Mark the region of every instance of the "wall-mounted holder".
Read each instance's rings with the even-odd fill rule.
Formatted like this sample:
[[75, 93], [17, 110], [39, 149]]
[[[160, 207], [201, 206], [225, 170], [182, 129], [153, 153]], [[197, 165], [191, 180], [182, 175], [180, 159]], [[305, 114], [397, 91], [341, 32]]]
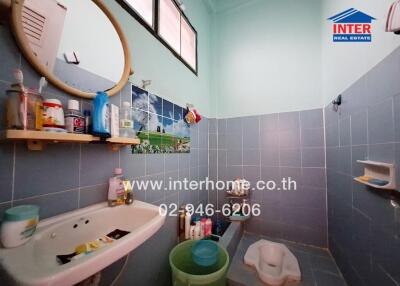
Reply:
[[144, 90], [147, 90], [147, 87], [151, 85], [152, 81], [150, 80], [142, 80], [142, 84], [141, 88]]
[[339, 107], [342, 103], [342, 96], [341, 94], [336, 97], [338, 98], [335, 98], [332, 102], [334, 111], [337, 112], [339, 108]]
[[[353, 179], [358, 182], [369, 186], [377, 189], [392, 190], [396, 190], [396, 181], [395, 168], [394, 164], [365, 160], [357, 160], [357, 162], [364, 165], [364, 175]], [[387, 183], [382, 185], [374, 183], [378, 181], [387, 182]]]
[[232, 191], [228, 191], [227, 190], [225, 199], [229, 200], [231, 205], [236, 204], [237, 204], [241, 205], [242, 211], [234, 215], [232, 214], [227, 218], [231, 221], [245, 221], [251, 218], [250, 210], [249, 208], [249, 213], [246, 215], [243, 214], [243, 205], [245, 204], [249, 204], [248, 202], [250, 195], [248, 191], [244, 192], [243, 195], [235, 195]]

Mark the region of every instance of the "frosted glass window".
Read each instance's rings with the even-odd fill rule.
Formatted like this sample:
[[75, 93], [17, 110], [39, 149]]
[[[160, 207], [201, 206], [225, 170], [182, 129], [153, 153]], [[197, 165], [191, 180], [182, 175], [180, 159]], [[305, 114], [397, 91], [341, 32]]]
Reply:
[[181, 22], [181, 56], [185, 62], [189, 64], [195, 71], [196, 69], [196, 34], [195, 32], [186, 20], [182, 17]]
[[197, 75], [198, 60], [197, 49], [197, 32], [190, 22], [181, 8], [184, 1], [180, 0], [114, 0], [119, 4], [162, 44], [180, 61], [188, 68]]
[[158, 32], [161, 37], [180, 55], [180, 28], [181, 16], [180, 11], [177, 6], [173, 2], [173, 0], [160, 0], [159, 13], [159, 19]]
[[141, 16], [149, 25], [153, 27], [153, 22], [154, 0], [125, 0], [126, 3], [135, 10], [135, 12]]

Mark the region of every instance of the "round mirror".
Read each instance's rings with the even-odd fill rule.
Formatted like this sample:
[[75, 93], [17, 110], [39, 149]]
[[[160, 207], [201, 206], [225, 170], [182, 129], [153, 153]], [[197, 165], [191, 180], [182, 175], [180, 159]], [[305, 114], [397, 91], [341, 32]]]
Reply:
[[15, 0], [12, 6], [12, 26], [18, 44], [24, 55], [37, 71], [54, 85], [69, 94], [87, 98], [93, 98], [97, 91], [106, 91], [110, 96], [116, 94], [126, 83], [131, 73], [129, 51], [126, 39], [118, 23], [106, 6], [101, 0]]

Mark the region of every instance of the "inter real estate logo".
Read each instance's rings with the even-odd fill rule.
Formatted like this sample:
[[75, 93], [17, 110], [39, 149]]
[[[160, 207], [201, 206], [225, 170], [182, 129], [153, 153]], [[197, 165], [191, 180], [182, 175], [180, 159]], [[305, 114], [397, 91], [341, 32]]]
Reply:
[[353, 8], [352, 8], [327, 19], [333, 21], [333, 42], [372, 42], [372, 33], [371, 31], [372, 27], [371, 23], [375, 18]]

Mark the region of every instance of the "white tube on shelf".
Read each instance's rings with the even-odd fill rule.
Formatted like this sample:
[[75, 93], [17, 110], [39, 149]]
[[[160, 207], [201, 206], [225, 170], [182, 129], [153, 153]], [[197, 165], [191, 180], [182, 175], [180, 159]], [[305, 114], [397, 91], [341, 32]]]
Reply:
[[185, 239], [190, 239], [190, 231], [191, 215], [187, 212], [186, 211], [185, 220]]

